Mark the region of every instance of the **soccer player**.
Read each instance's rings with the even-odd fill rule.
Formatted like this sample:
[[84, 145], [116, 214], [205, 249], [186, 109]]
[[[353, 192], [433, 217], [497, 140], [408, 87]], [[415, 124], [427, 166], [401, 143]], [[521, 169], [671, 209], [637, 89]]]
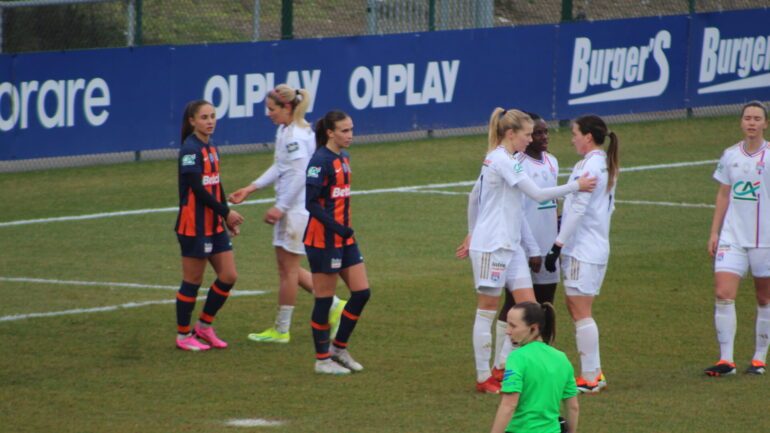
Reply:
[[[209, 350], [210, 346], [195, 339], [200, 338], [216, 348], [226, 348], [228, 344], [217, 337], [211, 325], [218, 311], [225, 302], [237, 278], [237, 274], [229, 231], [236, 236], [244, 218], [235, 211], [228, 208], [220, 178], [218, 153], [211, 137], [215, 129], [216, 119], [214, 107], [206, 100], [196, 100], [187, 104], [184, 111], [181, 130], [181, 146], [178, 163], [179, 191], [179, 212], [175, 227], [181, 249], [183, 278], [176, 300], [177, 326], [178, 332], [176, 346], [182, 350], [191, 351]], [[210, 289], [202, 312], [192, 334], [189, 329], [199, 287], [202, 283], [207, 261], [212, 264], [217, 276]]]
[[522, 165], [514, 156], [514, 152], [523, 152], [532, 139], [533, 123], [528, 115], [518, 110], [506, 110], [497, 107], [490, 116], [487, 153], [479, 176], [469, 199], [468, 216], [469, 234], [457, 250], [456, 255], [461, 258], [470, 256], [478, 299], [473, 331], [473, 343], [477, 373], [477, 391], [495, 393], [500, 392], [500, 383], [491, 376], [490, 361], [492, 342], [492, 329], [503, 285], [511, 291], [516, 302], [535, 301], [531, 278], [521, 243], [522, 193], [539, 202], [553, 199], [574, 191], [590, 191], [597, 180], [584, 176], [563, 186], [544, 189], [539, 188], [524, 172]]
[[[618, 139], [614, 132], [609, 131], [604, 121], [596, 115], [586, 115], [577, 119], [572, 126], [572, 142], [578, 154], [583, 155], [583, 159], [576, 163], [572, 171], [571, 178], [576, 178], [587, 173], [599, 179], [596, 189], [590, 193], [577, 193], [567, 196], [564, 204], [560, 231], [545, 260], [545, 266], [548, 271], [555, 272], [559, 255], [563, 254], [561, 265], [563, 273], [567, 307], [576, 326], [576, 343], [580, 358], [582, 375], [577, 379], [578, 391], [585, 393], [598, 393], [608, 385], [601, 369], [598, 326], [592, 316], [592, 305], [595, 297], [599, 294], [606, 270], [610, 250], [609, 239], [610, 221], [614, 208], [615, 188], [619, 170]], [[604, 145], [608, 138], [610, 143]]]
[[759, 101], [751, 101], [743, 107], [740, 125], [744, 135], [744, 140], [725, 150], [713, 175], [720, 184], [716, 198], [716, 206], [712, 222], [708, 250], [714, 259], [715, 283], [715, 328], [720, 350], [720, 361], [705, 370], [708, 376], [721, 376], [735, 374], [736, 368], [733, 357], [733, 352], [737, 321], [735, 303], [740, 280], [750, 267], [753, 276], [756, 294], [757, 310], [755, 329], [755, 354], [745, 373], [760, 375], [765, 373], [770, 330], [770, 207], [761, 201], [768, 198], [770, 178], [766, 166], [770, 159], [768, 144], [764, 137], [764, 132], [768, 126], [767, 108]]
[[[334, 109], [317, 122], [315, 129], [317, 148], [308, 165], [306, 180], [306, 207], [310, 215], [304, 238], [305, 247], [312, 274], [315, 299], [311, 320], [312, 333], [316, 352], [315, 372], [327, 374], [346, 374], [363, 370], [363, 366], [352, 358], [347, 349], [350, 337], [370, 296], [369, 284], [363, 258], [358, 247], [351, 224], [350, 215], [351, 169], [347, 149], [350, 145], [353, 135], [353, 121], [346, 113]], [[338, 331], [334, 337], [330, 336], [329, 313], [339, 275], [343, 278], [351, 293], [350, 298], [343, 310]]]
[[502, 388], [502, 398], [491, 429], [491, 433], [516, 432], [556, 432], [561, 431], [559, 423], [560, 403], [564, 405], [568, 432], [575, 433], [578, 425], [579, 407], [573, 368], [566, 355], [550, 346], [555, 334], [555, 312], [550, 302], [542, 305], [532, 302], [517, 303], [511, 308], [507, 316], [507, 334], [513, 345], [519, 348], [508, 357]]
[[[288, 343], [290, 339], [290, 326], [299, 285], [312, 295], [312, 280], [309, 272], [300, 266], [301, 257], [305, 254], [302, 236], [309, 216], [305, 208], [305, 169], [315, 149], [314, 133], [304, 118], [310, 103], [311, 94], [305, 89], [294, 90], [285, 84], [281, 84], [267, 94], [266, 101], [267, 114], [278, 127], [276, 134], [274, 163], [258, 178], [249, 185], [232, 193], [228, 199], [233, 203], [242, 203], [252, 192], [275, 184], [276, 204], [265, 213], [264, 222], [274, 226], [273, 244], [275, 251], [279, 276], [278, 310], [274, 326], [262, 332], [249, 334], [248, 338], [254, 342], [275, 343]], [[337, 324], [344, 303], [334, 296], [332, 319]]]
[[[558, 266], [555, 272], [547, 271], [542, 265], [542, 261], [556, 238], [558, 231], [557, 203], [555, 199], [542, 202], [537, 202], [525, 196], [522, 203], [524, 214], [522, 237], [523, 247], [529, 258], [529, 269], [531, 273], [536, 300], [541, 304], [554, 302], [554, 296], [560, 277]], [[547, 151], [549, 142], [548, 125], [538, 114], [528, 113], [534, 122], [532, 141], [523, 153], [517, 154], [525, 173], [541, 188], [556, 187], [559, 169], [558, 160]], [[505, 291], [505, 301], [500, 311], [496, 325], [495, 350], [496, 364], [492, 371], [492, 375], [497, 381], [502, 381], [506, 360], [512, 348], [510, 341], [505, 334], [508, 310], [515, 304], [509, 291]], [[531, 233], [533, 240], [527, 241], [527, 233]]]

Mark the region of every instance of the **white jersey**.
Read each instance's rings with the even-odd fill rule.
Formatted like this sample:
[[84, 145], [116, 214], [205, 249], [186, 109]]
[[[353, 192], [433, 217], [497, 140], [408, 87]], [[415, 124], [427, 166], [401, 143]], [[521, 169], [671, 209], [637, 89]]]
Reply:
[[562, 226], [556, 241], [564, 245], [561, 254], [573, 257], [583, 262], [603, 265], [608, 262], [610, 249], [609, 238], [610, 222], [614, 207], [615, 185], [607, 192], [608, 176], [607, 157], [605, 152], [601, 150], [594, 150], [585, 155], [574, 167], [570, 179], [575, 179], [588, 172], [589, 177], [597, 177], [597, 183], [593, 192], [577, 192], [567, 196], [563, 207]]
[[[738, 143], [725, 150], [712, 177], [722, 184], [730, 186], [731, 190], [728, 207], [722, 226], [720, 237], [720, 243], [727, 243], [745, 248], [770, 248], [770, 203], [768, 194], [770, 182], [770, 175], [766, 169], [765, 164], [770, 158], [767, 140], [757, 151], [751, 154], [746, 152], [744, 142]], [[762, 197], [766, 199], [762, 204]]]
[[[541, 252], [544, 256], [550, 249], [558, 233], [557, 212], [557, 200], [553, 199], [542, 202], [537, 202], [525, 196], [523, 200], [524, 216]], [[559, 168], [557, 159], [547, 152], [543, 152], [541, 161], [523, 153], [520, 160], [528, 177], [538, 186], [542, 188], [557, 186], [557, 179]]]
[[274, 183], [276, 194], [276, 207], [285, 212], [305, 212], [305, 173], [309, 160], [315, 150], [315, 134], [309, 127], [301, 127], [293, 122], [291, 124], [279, 126], [276, 133], [274, 163], [262, 176], [253, 182], [260, 190]]

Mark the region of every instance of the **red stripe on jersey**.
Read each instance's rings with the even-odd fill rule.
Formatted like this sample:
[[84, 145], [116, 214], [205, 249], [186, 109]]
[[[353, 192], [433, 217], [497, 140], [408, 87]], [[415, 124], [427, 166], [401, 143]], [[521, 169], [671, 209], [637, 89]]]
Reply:
[[324, 248], [326, 247], [324, 234], [325, 228], [322, 223], [318, 220], [311, 217], [308, 224], [306, 238], [305, 236], [304, 244], [318, 248]]
[[179, 228], [177, 232], [178, 234], [186, 236], [196, 236], [195, 227], [195, 221], [196, 207], [195, 196], [190, 188], [188, 191], [187, 203], [183, 206], [181, 210]]

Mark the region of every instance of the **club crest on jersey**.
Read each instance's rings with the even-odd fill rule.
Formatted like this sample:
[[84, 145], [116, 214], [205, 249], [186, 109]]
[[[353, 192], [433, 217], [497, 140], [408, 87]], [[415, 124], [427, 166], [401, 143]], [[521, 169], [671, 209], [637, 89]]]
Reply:
[[337, 269], [341, 268], [342, 261], [341, 258], [332, 258], [331, 260], [330, 267], [333, 269]]
[[313, 166], [312, 166], [308, 168], [307, 173], [307, 177], [310, 178], [318, 178], [320, 174], [321, 170], [321, 167]]
[[758, 181], [753, 183], [749, 181], [739, 181], [734, 184], [732, 188], [733, 194], [733, 199], [737, 200], [752, 201], [757, 201], [758, 199], [757, 193], [760, 186], [761, 182]]
[[211, 163], [215, 163], [216, 162], [218, 158], [217, 158], [216, 154], [212, 153], [209, 154], [209, 159]]
[[188, 155], [183, 155], [182, 160], [182, 166], [190, 166], [195, 165], [196, 158], [197, 154], [186, 154]]
[[756, 163], [756, 166], [757, 174], [760, 175], [762, 174], [765, 168], [765, 164], [764, 161], [760, 161]]
[[211, 253], [213, 250], [213, 243], [210, 243], [208, 242], [204, 244], [204, 252], [207, 253]]
[[344, 162], [342, 164], [344, 174], [345, 173], [350, 173], [350, 168], [348, 164]]

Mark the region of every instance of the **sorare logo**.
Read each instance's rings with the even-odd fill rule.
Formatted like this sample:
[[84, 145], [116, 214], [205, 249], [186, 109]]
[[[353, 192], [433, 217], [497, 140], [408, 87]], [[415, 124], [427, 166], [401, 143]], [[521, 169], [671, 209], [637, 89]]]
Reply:
[[[650, 36], [642, 45], [627, 45], [605, 48], [595, 48], [593, 39], [586, 37], [575, 37], [569, 89], [570, 98], [567, 104], [575, 105], [655, 97], [663, 94], [669, 84], [670, 72], [669, 62], [666, 51], [671, 48], [672, 36], [668, 30], [663, 29]], [[656, 68], [659, 74], [651, 74]]]
[[770, 87], [770, 35], [767, 29], [758, 29], [747, 27], [745, 33], [725, 38], [718, 27], [704, 27], [703, 32], [703, 44], [701, 48], [701, 54], [697, 93], [705, 94]]

